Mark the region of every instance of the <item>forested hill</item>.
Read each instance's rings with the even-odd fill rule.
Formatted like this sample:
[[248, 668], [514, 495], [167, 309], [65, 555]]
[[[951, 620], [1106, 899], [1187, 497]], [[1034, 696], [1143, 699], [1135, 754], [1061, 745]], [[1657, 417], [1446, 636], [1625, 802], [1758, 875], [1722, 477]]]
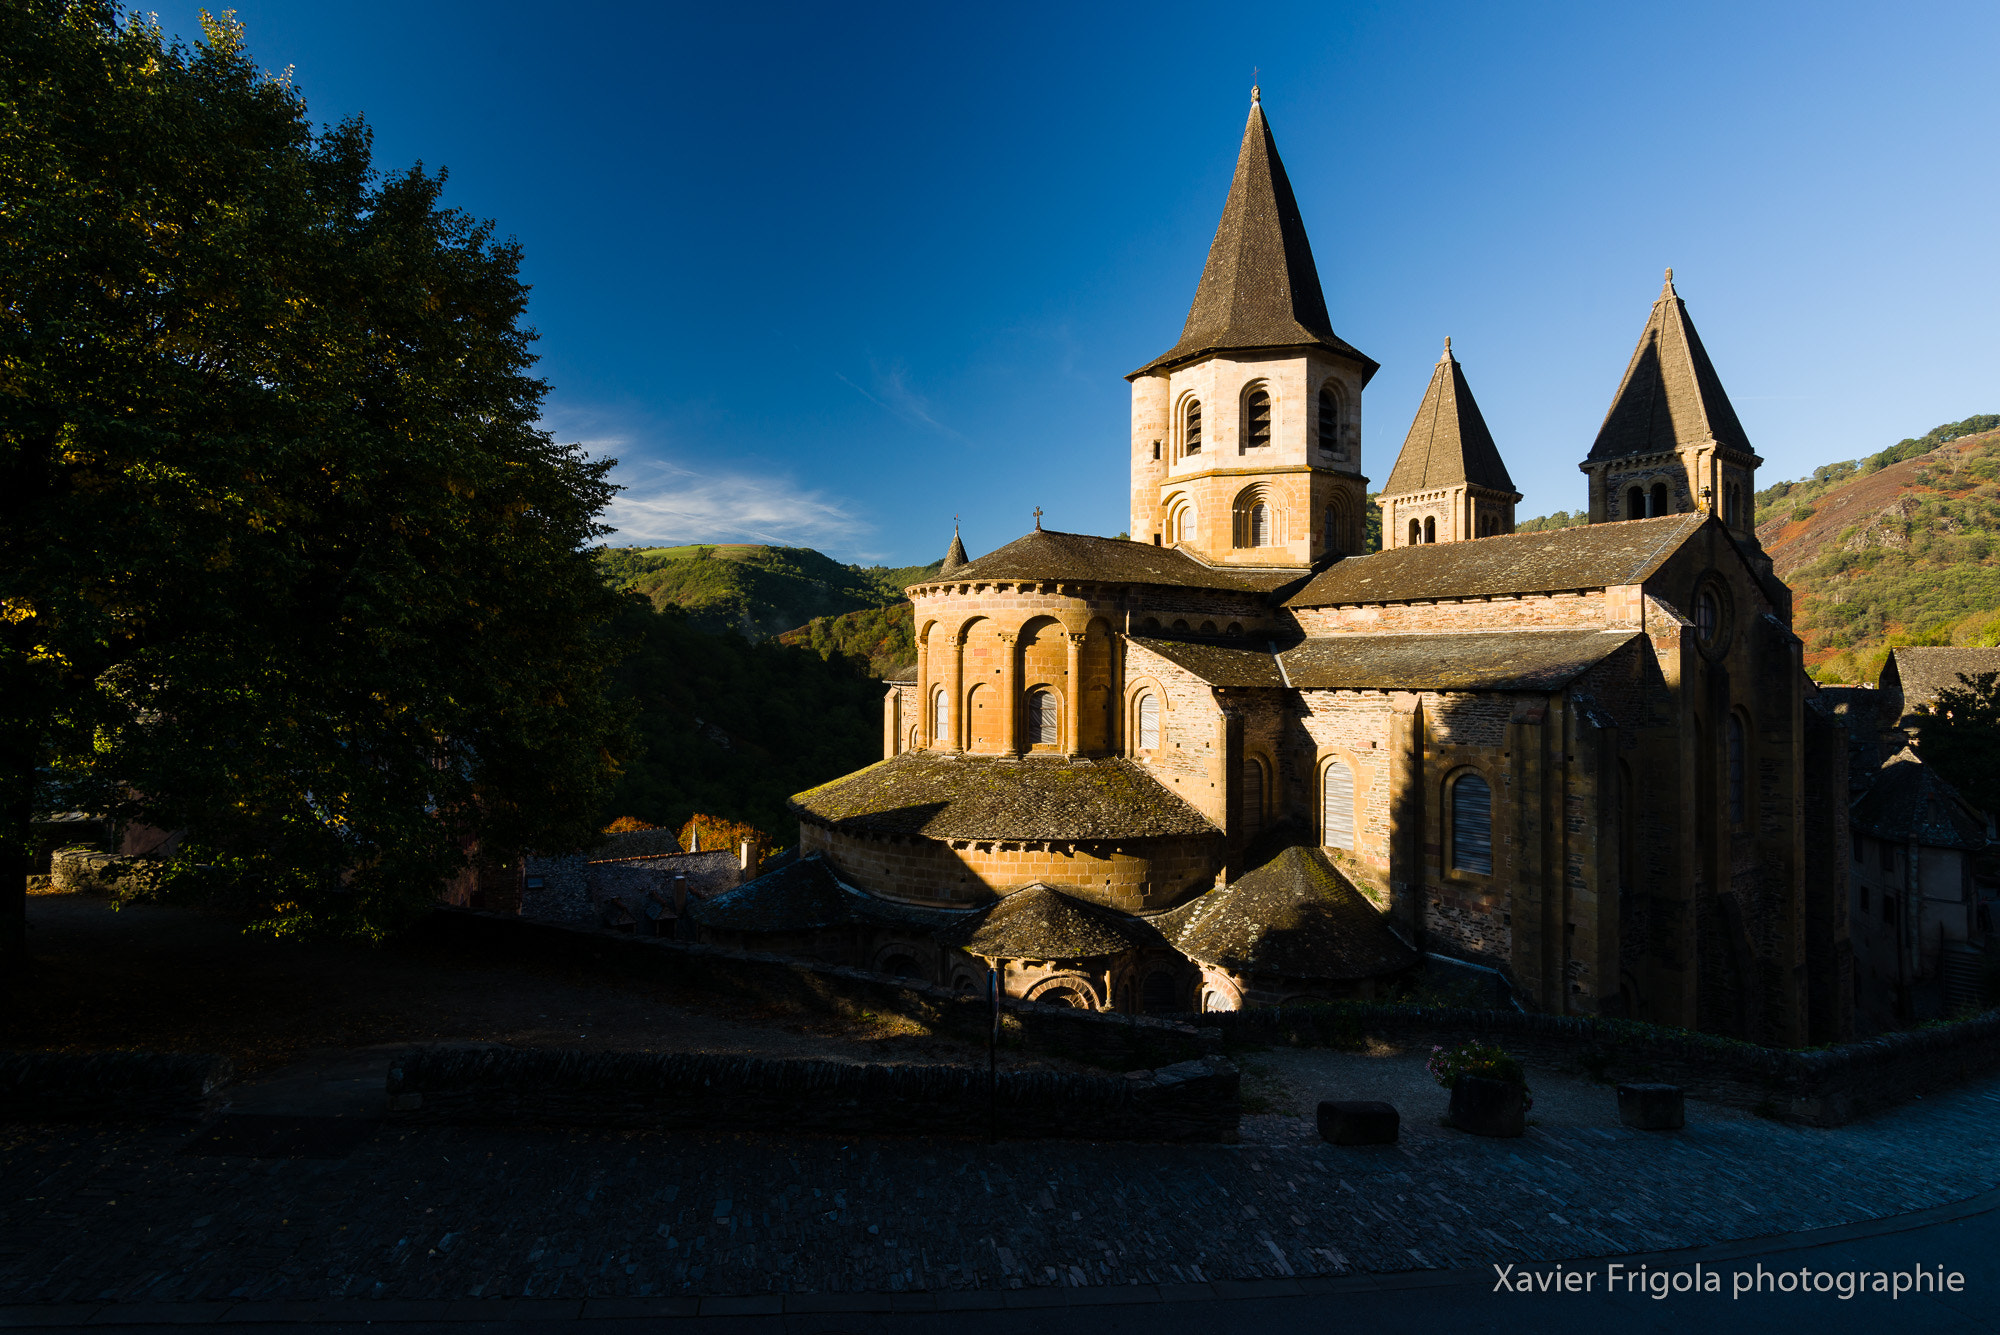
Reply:
[[643, 593], [657, 608], [680, 607], [690, 627], [712, 633], [735, 631], [754, 643], [803, 626], [814, 619], [880, 607], [903, 600], [903, 586], [935, 571], [938, 565], [894, 569], [841, 564], [813, 549], [741, 544], [607, 549], [600, 558], [605, 577], [615, 587]]
[[2000, 415], [1987, 414], [1945, 424], [1867, 457], [1824, 465], [1807, 478], [1775, 484], [1755, 494], [1758, 539], [1796, 595], [1794, 627], [1805, 641], [1807, 666], [1822, 681], [1873, 682], [1890, 647], [1906, 644], [2000, 645]]

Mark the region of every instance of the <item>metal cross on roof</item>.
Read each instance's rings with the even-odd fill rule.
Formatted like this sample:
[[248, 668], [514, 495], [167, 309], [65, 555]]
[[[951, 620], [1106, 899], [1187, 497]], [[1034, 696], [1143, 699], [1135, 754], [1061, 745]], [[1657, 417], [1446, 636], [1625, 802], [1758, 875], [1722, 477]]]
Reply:
[[1036, 523], [1036, 529], [1039, 531], [1042, 527], [1043, 510], [1039, 506], [1033, 511]]

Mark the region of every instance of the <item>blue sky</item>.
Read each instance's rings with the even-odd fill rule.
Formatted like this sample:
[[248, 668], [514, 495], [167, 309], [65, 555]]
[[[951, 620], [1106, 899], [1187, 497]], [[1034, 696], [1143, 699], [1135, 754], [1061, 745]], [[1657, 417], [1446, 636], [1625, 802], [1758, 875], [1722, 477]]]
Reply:
[[[1110, 534], [1127, 526], [1127, 373], [1175, 342], [1224, 199], [1255, 75], [1311, 235], [1336, 332], [1383, 364], [1364, 399], [1364, 472], [1385, 479], [1447, 333], [1525, 499], [1523, 516], [1582, 505], [1584, 457], [1668, 265], [1773, 482], [1975, 413], [2000, 411], [1999, 100], [1992, 95], [2000, 6], [1844, 4], [1522, 5], [740, 6], [238, 0], [252, 55], [269, 69], [290, 66], [316, 120], [366, 115], [382, 167], [448, 166], [448, 200], [522, 241], [553, 431], [620, 459], [615, 543], [748, 540], [813, 545], [844, 560], [912, 564], [941, 554], [958, 513], [974, 555], [1022, 534], [1039, 504], [1050, 528]], [[195, 34], [195, 5], [157, 5], [168, 32]]]

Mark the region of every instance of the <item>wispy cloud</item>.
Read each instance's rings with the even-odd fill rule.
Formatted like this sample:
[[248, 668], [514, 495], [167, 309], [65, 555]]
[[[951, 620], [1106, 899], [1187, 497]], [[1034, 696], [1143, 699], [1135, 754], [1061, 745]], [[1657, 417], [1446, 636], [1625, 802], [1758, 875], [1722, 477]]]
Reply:
[[836, 379], [885, 411], [909, 424], [923, 427], [964, 444], [974, 444], [967, 436], [937, 418], [932, 412], [928, 399], [911, 387], [907, 368], [900, 363], [891, 363], [885, 368], [879, 364], [872, 367], [873, 392], [838, 371], [833, 373]]

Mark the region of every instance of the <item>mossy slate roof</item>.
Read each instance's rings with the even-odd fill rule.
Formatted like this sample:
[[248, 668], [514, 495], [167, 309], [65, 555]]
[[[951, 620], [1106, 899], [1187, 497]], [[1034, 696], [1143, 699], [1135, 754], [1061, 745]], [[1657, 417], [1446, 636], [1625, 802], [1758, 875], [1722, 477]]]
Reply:
[[956, 569], [921, 582], [929, 584], [1071, 581], [1216, 589], [1264, 595], [1304, 575], [1301, 569], [1244, 569], [1212, 567], [1174, 548], [1124, 540], [1038, 529]]
[[1891, 649], [1879, 680], [1887, 704], [1906, 713], [1913, 712], [1919, 704], [1933, 704], [1940, 690], [1948, 688], [1964, 689], [1960, 677], [1975, 678], [1981, 673], [2000, 672], [2000, 648], [1974, 648], [1939, 646], [1906, 646]]
[[793, 797], [789, 805], [802, 817], [837, 830], [946, 839], [1039, 842], [1109, 842], [1159, 837], [1216, 835], [1219, 831], [1207, 818], [1132, 761], [1119, 758], [1084, 760], [1033, 757], [1022, 759], [909, 751]]
[[1166, 944], [1158, 931], [1144, 920], [1084, 902], [1040, 882], [1004, 895], [991, 906], [932, 933], [939, 942], [987, 959], [1044, 960], [1079, 960], [1118, 955], [1130, 950]]
[[1406, 547], [1343, 559], [1317, 576], [1284, 603], [1293, 608], [1502, 596], [1595, 589], [1642, 583], [1711, 517], [1703, 512], [1590, 525], [1566, 529]]
[[1448, 341], [1382, 494], [1392, 496], [1405, 495], [1467, 483], [1513, 494], [1511, 478]]
[[1152, 921], [1185, 954], [1196, 961], [1244, 976], [1259, 974], [1301, 979], [1354, 980], [1394, 974], [1417, 962], [1418, 954], [1394, 935], [1382, 914], [1335, 869], [1320, 850], [1293, 846], [1230, 885], [1213, 890]]
[[752, 932], [804, 931], [888, 921], [930, 925], [953, 920], [949, 915], [860, 895], [842, 885], [823, 856], [814, 855], [792, 862], [711, 900], [689, 902], [688, 915], [704, 926], [727, 931]]
[[1639, 635], [1635, 630], [1570, 629], [1466, 633], [1347, 634], [1310, 638], [1278, 653], [1241, 646], [1134, 638], [1133, 643], [1167, 658], [1214, 687], [1235, 688], [1426, 690], [1556, 690]]
[[1854, 829], [1893, 842], [1911, 841], [1933, 847], [1984, 850], [1988, 845], [1985, 822], [1966, 804], [1954, 788], [1907, 748], [1881, 766], [1866, 792], [1854, 803], [1850, 818]]

